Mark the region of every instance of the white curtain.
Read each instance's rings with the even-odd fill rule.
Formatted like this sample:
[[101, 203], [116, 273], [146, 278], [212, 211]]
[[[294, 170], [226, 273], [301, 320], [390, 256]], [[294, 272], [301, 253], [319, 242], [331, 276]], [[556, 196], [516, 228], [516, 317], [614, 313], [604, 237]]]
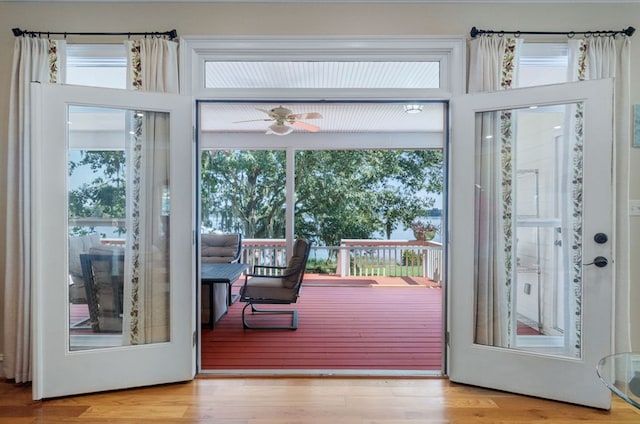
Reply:
[[4, 290], [4, 377], [20, 382], [31, 381], [31, 302], [30, 245], [30, 135], [30, 83], [34, 81], [56, 83], [60, 75], [60, 56], [58, 52], [64, 46], [64, 42], [30, 37], [20, 37], [15, 40], [11, 83], [9, 125], [7, 151], [7, 163], [0, 167], [6, 170], [7, 183], [6, 196], [6, 232]]
[[585, 40], [573, 40], [570, 44], [571, 57], [577, 58], [570, 62], [570, 79], [577, 80], [615, 78], [614, 101], [614, 164], [615, 186], [615, 244], [614, 248], [615, 284], [615, 352], [625, 352], [631, 350], [630, 321], [630, 271], [630, 249], [628, 204], [629, 194], [629, 162], [631, 139], [630, 71], [630, 37], [624, 36], [618, 39], [612, 36], [600, 37], [593, 36]]
[[[169, 150], [169, 114], [138, 111], [133, 118], [133, 135], [127, 154], [128, 177], [127, 182], [127, 229], [125, 291], [124, 328], [128, 330], [130, 345], [169, 341], [169, 303], [170, 288], [169, 249], [170, 227], [169, 204], [170, 199]], [[177, 43], [161, 39], [153, 38], [126, 43], [129, 54], [129, 66], [128, 79], [129, 87], [136, 90], [172, 93], [178, 93], [178, 66]]]
[[[511, 294], [513, 267], [513, 207], [512, 202], [513, 168], [511, 118], [510, 112], [487, 112], [476, 120], [479, 147], [475, 177], [476, 190], [475, 203], [475, 233], [474, 237], [476, 306], [475, 313], [475, 343], [492, 346], [509, 347], [512, 339], [512, 306]], [[505, 37], [481, 37], [470, 41], [469, 92], [492, 91], [511, 88], [515, 75], [518, 40]]]

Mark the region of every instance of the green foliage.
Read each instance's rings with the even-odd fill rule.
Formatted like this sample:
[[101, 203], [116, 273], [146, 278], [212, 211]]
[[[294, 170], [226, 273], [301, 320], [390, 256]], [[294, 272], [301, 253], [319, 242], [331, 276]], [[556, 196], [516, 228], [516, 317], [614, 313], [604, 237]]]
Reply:
[[335, 274], [337, 269], [337, 264], [331, 261], [314, 259], [310, 258], [307, 263], [306, 272], [310, 273], [327, 274]]
[[[70, 218], [81, 218], [85, 217], [102, 218], [121, 218], [125, 216], [126, 187], [125, 182], [125, 156], [123, 151], [81, 151], [79, 161], [69, 161], [69, 175], [72, 176], [81, 169], [90, 171], [90, 177], [78, 187], [70, 191], [68, 196]], [[71, 232], [78, 234], [86, 233], [87, 229], [74, 227]], [[126, 230], [119, 227], [118, 231], [121, 235]]]
[[[436, 201], [425, 193], [442, 193], [442, 152], [438, 150], [307, 150], [296, 152], [295, 185], [296, 200], [294, 213], [296, 234], [313, 240], [316, 245], [338, 245], [341, 239], [365, 239], [380, 236], [390, 237], [391, 233], [401, 225], [408, 229], [415, 217], [424, 216]], [[209, 151], [202, 154], [201, 192], [203, 225], [224, 231], [241, 231], [247, 238], [283, 238], [285, 230], [285, 191], [286, 175], [284, 151]]]
[[201, 178], [201, 204], [203, 225], [226, 231], [239, 231], [249, 238], [284, 238], [285, 230], [285, 182], [286, 176], [284, 151], [207, 151], [202, 153], [201, 162], [202, 169]]
[[[296, 152], [295, 184], [296, 200], [294, 210], [296, 234], [313, 240], [316, 245], [337, 246], [341, 239], [364, 239], [383, 236], [389, 239], [392, 232], [401, 226], [408, 229], [416, 217], [425, 216], [435, 201], [425, 193], [441, 193], [443, 181], [442, 170], [442, 152], [438, 150], [309, 150]], [[256, 150], [252, 151], [205, 151], [201, 157], [201, 206], [203, 225], [224, 231], [239, 231], [249, 238], [285, 238], [286, 160], [285, 151]], [[69, 162], [70, 176], [80, 169], [92, 170], [92, 177], [69, 193], [70, 217], [120, 218], [125, 216], [125, 159], [123, 151], [82, 151], [80, 160]]]
[[410, 250], [404, 250], [402, 256], [402, 265], [407, 266], [421, 266], [423, 259], [423, 255], [414, 251]]

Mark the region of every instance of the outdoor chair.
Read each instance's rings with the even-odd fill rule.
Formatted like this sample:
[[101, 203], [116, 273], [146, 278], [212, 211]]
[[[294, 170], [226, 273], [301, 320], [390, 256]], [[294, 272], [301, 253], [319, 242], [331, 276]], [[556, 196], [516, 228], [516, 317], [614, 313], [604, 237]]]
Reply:
[[238, 233], [225, 233], [221, 234], [201, 234], [201, 263], [234, 263], [239, 261], [242, 244], [242, 235]]
[[[278, 309], [257, 309], [254, 305], [265, 305], [270, 304], [274, 305], [291, 304], [296, 303], [299, 296], [311, 245], [307, 239], [297, 239], [294, 244], [293, 253], [287, 267], [278, 267], [255, 265], [252, 273], [246, 275], [244, 284], [240, 290], [240, 302], [247, 302], [242, 311], [243, 328], [248, 329], [277, 329], [296, 330], [298, 326], [298, 311], [293, 309], [282, 310]], [[291, 324], [286, 326], [273, 326], [269, 325], [259, 326], [250, 325], [246, 320], [245, 313], [250, 306], [252, 314], [291, 314]]]
[[[222, 233], [204, 234], [201, 234], [200, 252], [201, 264], [216, 263], [235, 263], [239, 262], [242, 246], [242, 235], [239, 233]], [[202, 299], [201, 310], [201, 319], [202, 323], [206, 323], [212, 328], [214, 323], [223, 315], [227, 312], [227, 308], [231, 305], [233, 297], [231, 293], [231, 287], [226, 284], [215, 284], [202, 281], [201, 295]]]
[[93, 332], [122, 332], [124, 267], [124, 252], [115, 250], [111, 253], [96, 253], [80, 254], [80, 258], [85, 286], [91, 326]]
[[80, 254], [89, 253], [90, 249], [102, 246], [100, 235], [94, 233], [80, 236], [68, 236], [69, 283], [69, 301], [73, 304], [87, 304], [85, 285], [80, 260]]

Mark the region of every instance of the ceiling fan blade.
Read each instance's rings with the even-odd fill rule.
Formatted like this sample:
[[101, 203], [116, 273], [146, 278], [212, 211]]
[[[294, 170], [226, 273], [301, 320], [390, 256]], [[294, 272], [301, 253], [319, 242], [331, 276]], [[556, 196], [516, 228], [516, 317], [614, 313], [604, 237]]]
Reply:
[[270, 110], [263, 109], [259, 108], [256, 108], [256, 110], [260, 111], [266, 114], [272, 118], [274, 119], [277, 118], [277, 114], [276, 114]]
[[234, 121], [231, 123], [243, 123], [247, 122], [268, 121], [272, 121], [275, 119], [265, 118], [263, 119], [254, 119], [250, 120]]
[[290, 124], [310, 132], [316, 132], [320, 131], [320, 127], [307, 123], [298, 121], [294, 121]]
[[311, 112], [309, 113], [305, 113], [289, 115], [288, 118], [291, 119], [291, 118], [296, 119], [319, 119], [323, 118], [321, 114], [316, 112]]

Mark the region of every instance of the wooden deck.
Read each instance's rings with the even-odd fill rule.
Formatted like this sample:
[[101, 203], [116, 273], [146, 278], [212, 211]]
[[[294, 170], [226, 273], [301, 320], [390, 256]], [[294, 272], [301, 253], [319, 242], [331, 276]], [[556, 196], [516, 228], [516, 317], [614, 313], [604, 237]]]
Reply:
[[[313, 274], [306, 275], [299, 303], [289, 306], [299, 310], [299, 328], [295, 331], [243, 330], [240, 315], [243, 304], [236, 303], [230, 307], [228, 314], [220, 319], [213, 330], [202, 329], [201, 370], [398, 370], [437, 371], [441, 370], [442, 344], [442, 293], [439, 285], [420, 277], [379, 277], [345, 278]], [[260, 321], [285, 319], [277, 316], [260, 316]]]

